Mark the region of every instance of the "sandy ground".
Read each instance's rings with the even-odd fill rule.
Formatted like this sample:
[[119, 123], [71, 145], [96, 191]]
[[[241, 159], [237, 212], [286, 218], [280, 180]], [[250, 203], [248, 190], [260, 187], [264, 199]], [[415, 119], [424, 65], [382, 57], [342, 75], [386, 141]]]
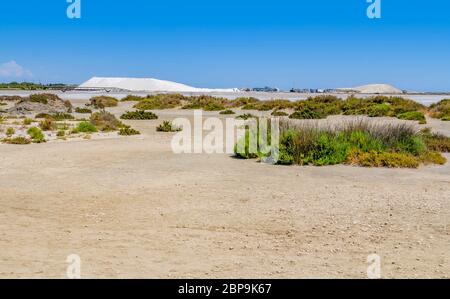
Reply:
[[[155, 127], [163, 120], [188, 112], [164, 111], [159, 121], [127, 122], [142, 132], [142, 136], [101, 140], [75, 141], [24, 146], [0, 145], [0, 278], [65, 278], [68, 254], [78, 254], [82, 261], [82, 277], [87, 278], [367, 278], [367, 255], [379, 254], [382, 262], [382, 276], [386, 278], [450, 278], [450, 165], [423, 167], [417, 170], [385, 169], [369, 169], [341, 166], [319, 168], [311, 167], [281, 167], [234, 159], [228, 155], [174, 155], [170, 149], [171, 134], [155, 133]], [[438, 123], [441, 132], [449, 132], [449, 124]]]

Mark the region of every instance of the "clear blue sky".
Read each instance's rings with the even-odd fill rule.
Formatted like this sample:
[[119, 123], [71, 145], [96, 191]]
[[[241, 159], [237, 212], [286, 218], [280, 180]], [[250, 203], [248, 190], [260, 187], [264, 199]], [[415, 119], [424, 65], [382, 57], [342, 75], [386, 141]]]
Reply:
[[141, 0], [81, 0], [82, 16], [81, 20], [71, 20], [66, 17], [67, 0], [46, 0], [10, 1], [2, 0], [0, 12], [0, 81], [28, 79], [32, 81], [49, 82], [80, 83], [94, 76], [118, 76], [151, 77], [176, 81], [200, 87], [218, 87], [273, 86], [282, 88], [301, 87], [346, 87], [369, 83], [390, 83], [404, 89], [423, 90], [450, 90], [450, 0], [382, 0], [382, 19], [369, 20], [366, 14], [367, 0], [281, 0], [275, 1], [257, 0], [167, 0], [163, 1]]

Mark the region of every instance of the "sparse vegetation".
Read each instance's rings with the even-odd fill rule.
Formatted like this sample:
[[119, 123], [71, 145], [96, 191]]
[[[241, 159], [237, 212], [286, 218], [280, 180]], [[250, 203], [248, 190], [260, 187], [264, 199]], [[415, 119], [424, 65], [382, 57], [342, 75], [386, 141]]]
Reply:
[[46, 142], [45, 137], [43, 133], [40, 128], [34, 127], [32, 127], [27, 130], [27, 134], [31, 137], [33, 143], [42, 143]]
[[21, 136], [13, 138], [6, 138], [2, 140], [3, 143], [15, 145], [26, 145], [31, 143], [31, 140], [25, 137]]
[[247, 120], [253, 118], [258, 118], [255, 115], [246, 113], [247, 114], [240, 115], [236, 117], [236, 119]]
[[39, 127], [44, 131], [52, 131], [56, 129], [57, 127], [56, 123], [51, 118], [47, 118], [40, 122], [39, 123]]
[[[445, 149], [429, 141], [424, 137], [424, 133], [417, 132], [412, 125], [400, 123], [396, 124], [374, 123], [367, 120], [358, 120], [333, 126], [322, 126], [307, 124], [299, 124], [288, 121], [282, 121], [281, 126], [278, 163], [284, 165], [312, 165], [319, 166], [343, 164], [357, 165], [367, 167], [416, 168], [422, 163], [434, 163], [441, 164], [445, 163], [445, 159], [438, 151]], [[259, 152], [249, 151], [250, 148], [266, 147], [270, 144], [262, 144], [259, 136], [255, 132], [247, 131], [246, 137], [239, 141], [235, 150], [237, 156], [248, 159], [265, 156]], [[245, 152], [239, 152], [237, 148], [245, 148]], [[435, 135], [434, 143], [438, 140]]]
[[[139, 102], [133, 108], [140, 110], [157, 110], [170, 109], [175, 108], [180, 106], [182, 100], [186, 100], [186, 97], [179, 94], [159, 94], [157, 95], [152, 95], [145, 98], [139, 100]], [[131, 97], [128, 99], [138, 99], [138, 97]]]
[[97, 112], [91, 115], [90, 120], [90, 122], [98, 128], [98, 130], [105, 132], [113, 131], [117, 131], [123, 124], [112, 114], [108, 112], [104, 111], [100, 111], [102, 112]]
[[160, 132], [178, 132], [182, 130], [180, 127], [174, 126], [172, 122], [169, 121], [165, 121], [157, 127], [157, 131]]
[[236, 114], [235, 112], [229, 109], [222, 111], [218, 114], [223, 115], [232, 115]]
[[450, 119], [450, 99], [444, 99], [438, 103], [430, 106], [430, 111], [431, 117], [445, 121], [449, 121]]
[[7, 131], [5, 132], [8, 137], [10, 137], [15, 134], [15, 129], [11, 127], [9, 127], [5, 130]]
[[128, 136], [138, 135], [142, 134], [138, 131], [134, 129], [129, 126], [125, 126], [119, 129], [119, 135], [124, 136]]
[[427, 124], [427, 122], [425, 116], [422, 112], [416, 111], [411, 111], [409, 112], [402, 113], [398, 115], [397, 114], [397, 118], [403, 120], [419, 121], [419, 124]]
[[92, 112], [92, 110], [87, 108], [83, 108], [77, 107], [76, 109], [75, 107], [75, 112], [81, 114], [91, 114]]
[[272, 112], [271, 115], [277, 117], [282, 117], [289, 116], [289, 114], [283, 111], [276, 110]]
[[96, 126], [89, 122], [85, 121], [79, 123], [78, 124], [72, 131], [72, 133], [78, 134], [79, 133], [93, 133], [98, 132], [98, 128], [97, 130]]
[[152, 112], [147, 112], [143, 110], [139, 110], [137, 111], [127, 112], [120, 117], [121, 119], [126, 120], [153, 120], [158, 119], [158, 116]]
[[119, 101], [115, 98], [106, 96], [97, 96], [99, 97], [94, 97], [90, 99], [90, 105], [96, 108], [102, 109], [103, 108], [115, 107], [118, 106]]

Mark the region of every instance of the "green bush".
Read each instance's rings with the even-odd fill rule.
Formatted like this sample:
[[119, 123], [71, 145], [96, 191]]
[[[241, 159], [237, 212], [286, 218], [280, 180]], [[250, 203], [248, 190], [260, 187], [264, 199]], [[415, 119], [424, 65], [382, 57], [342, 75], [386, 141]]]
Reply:
[[35, 143], [42, 143], [46, 142], [45, 137], [41, 129], [40, 129], [36, 127], [32, 127], [27, 130], [27, 133], [31, 138], [34, 144]]
[[182, 101], [187, 98], [179, 94], [159, 94], [157, 95], [149, 96], [146, 98], [140, 100], [133, 108], [140, 110], [155, 110], [172, 109], [180, 106]]
[[370, 117], [381, 117], [388, 116], [390, 111], [391, 111], [391, 106], [383, 103], [384, 104], [378, 104], [371, 106], [367, 108], [367, 115]]
[[168, 121], [164, 121], [163, 123], [158, 126], [156, 130], [159, 132], [178, 132], [182, 130], [180, 127], [178, 127], [174, 126], [172, 122]]
[[90, 99], [90, 105], [96, 108], [103, 108], [114, 107], [118, 106], [119, 101], [116, 99], [112, 97], [104, 96], [97, 96], [99, 97], [94, 97]]
[[51, 131], [56, 129], [57, 127], [57, 126], [53, 121], [52, 119], [48, 118], [40, 122], [39, 123], [39, 127], [44, 131]]
[[97, 112], [92, 114], [90, 118], [90, 123], [91, 123], [95, 126], [101, 131], [106, 132], [112, 131], [116, 131], [121, 127], [124, 125], [111, 113], [104, 111], [100, 111], [102, 112]]
[[282, 117], [289, 116], [289, 114], [283, 111], [280, 111], [276, 110], [272, 112], [271, 115], [277, 117]]
[[98, 130], [95, 125], [89, 122], [85, 121], [81, 122], [74, 128], [72, 132], [76, 134], [77, 133], [93, 133], [98, 132]]
[[399, 114], [397, 116], [398, 119], [404, 120], [419, 121], [419, 124], [426, 124], [427, 122], [425, 116], [422, 112], [416, 111], [410, 111], [412, 112], [407, 112]]
[[247, 114], [240, 115], [235, 118], [237, 119], [246, 120], [254, 118], [258, 118], [255, 115], [246, 113]]
[[235, 112], [229, 109], [222, 111], [218, 114], [223, 115], [232, 115], [236, 114]]
[[120, 101], [123, 102], [134, 102], [134, 101], [138, 102], [145, 99], [144, 97], [137, 96], [131, 95], [129, 95], [127, 96]]
[[430, 106], [431, 117], [445, 121], [449, 121], [450, 119], [450, 99], [444, 99], [438, 103]]
[[303, 107], [299, 109], [301, 110], [296, 111], [288, 117], [291, 119], [322, 119], [326, 117], [327, 116], [319, 111], [315, 110], [313, 110], [308, 107]]
[[450, 138], [441, 134], [438, 134], [432, 133], [430, 129], [425, 129], [421, 131], [422, 140], [423, 139], [429, 151], [445, 152], [446, 153], [450, 152]]
[[15, 129], [11, 127], [8, 127], [6, 131], [6, 135], [9, 137], [10, 137], [15, 134]]
[[123, 126], [125, 127], [120, 128], [119, 133], [119, 135], [124, 136], [140, 135], [141, 133], [138, 131], [128, 126]]
[[75, 107], [75, 111], [76, 113], [85, 114], [91, 114], [92, 112], [92, 110], [87, 108], [83, 108], [77, 107], [76, 109]]
[[143, 110], [137, 110], [139, 111], [127, 112], [120, 117], [121, 119], [126, 120], [153, 120], [158, 119], [158, 116], [155, 114], [151, 112], [147, 112]]
[[31, 143], [31, 140], [27, 138], [20, 136], [19, 137], [11, 138], [7, 138], [2, 140], [4, 143], [16, 145], [26, 145]]
[[[416, 168], [422, 163], [428, 163], [443, 164], [446, 159], [436, 151], [445, 149], [442, 139], [435, 137], [426, 139], [424, 133], [417, 133], [413, 125], [405, 124], [394, 124], [376, 123], [365, 120], [358, 120], [353, 122], [341, 123], [337, 125], [321, 126], [309, 124], [300, 124], [287, 121], [280, 121], [280, 142], [278, 146], [279, 152], [278, 164], [285, 165], [293, 164], [322, 166], [340, 164], [349, 164], [374, 167], [407, 167]], [[255, 138], [248, 138], [251, 136], [255, 137], [252, 132], [246, 132], [246, 138], [239, 141], [235, 147], [239, 145], [246, 150], [236, 156], [247, 159], [261, 157], [261, 153], [247, 150], [251, 146], [255, 147]]]

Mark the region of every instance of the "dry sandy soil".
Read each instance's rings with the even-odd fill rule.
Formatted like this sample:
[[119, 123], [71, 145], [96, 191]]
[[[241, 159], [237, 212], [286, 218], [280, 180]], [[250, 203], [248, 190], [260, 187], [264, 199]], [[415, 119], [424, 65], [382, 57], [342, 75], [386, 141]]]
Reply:
[[[142, 132], [143, 136], [102, 140], [76, 141], [24, 146], [0, 145], [0, 278], [65, 278], [68, 254], [77, 254], [82, 258], [82, 278], [367, 278], [367, 255], [378, 254], [382, 260], [382, 277], [387, 278], [450, 278], [450, 165], [423, 167], [417, 170], [383, 169], [368, 169], [344, 166], [318, 168], [273, 166], [235, 159], [227, 155], [174, 155], [170, 149], [171, 134], [155, 133], [155, 127], [160, 121], [128, 122]], [[163, 119], [175, 116], [169, 111], [159, 113]], [[449, 133], [449, 125], [440, 124], [439, 130]]]

